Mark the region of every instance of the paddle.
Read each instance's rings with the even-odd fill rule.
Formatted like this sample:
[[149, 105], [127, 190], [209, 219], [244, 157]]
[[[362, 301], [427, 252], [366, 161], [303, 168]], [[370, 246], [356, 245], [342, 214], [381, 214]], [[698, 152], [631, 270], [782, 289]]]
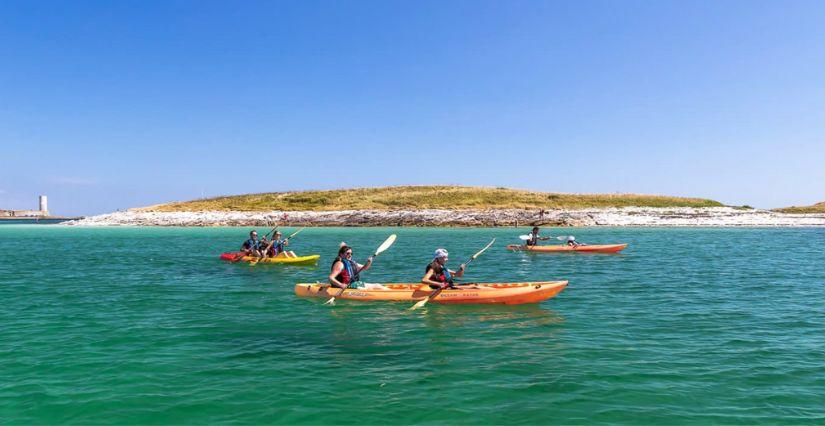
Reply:
[[572, 241], [573, 241], [575, 246], [584, 246], [588, 244], [577, 242], [575, 241], [575, 237], [573, 236], [557, 236], [556, 238], [560, 241], [564, 241], [569, 239], [572, 238], [571, 242]]
[[[395, 241], [397, 237], [396, 234], [392, 234], [378, 247], [372, 256], [374, 258], [389, 248]], [[336, 297], [340, 297], [346, 289], [346, 287], [343, 287], [337, 296], [333, 296], [323, 304], [325, 305], [334, 305], [334, 301]], [[359, 276], [360, 272], [365, 268], [363, 267], [358, 269], [351, 278], [353, 279]]]
[[267, 237], [275, 231], [277, 230], [278, 226], [276, 225], [275, 227], [266, 234], [265, 235], [264, 237]]
[[[532, 237], [529, 235], [520, 235], [519, 238], [520, 239], [524, 241], [527, 241], [531, 239]], [[537, 237], [538, 240], [546, 240], [552, 237]]]
[[[409, 310], [415, 310], [424, 306], [426, 303], [434, 298], [443, 291], [445, 287], [437, 290], [433, 292], [426, 298], [419, 301], [412, 306]], [[469, 260], [464, 263], [465, 268], [474, 260], [485, 251], [492, 246], [496, 239], [492, 238], [494, 239], [483, 248], [472, 256]]]
[[[305, 228], [301, 228], [296, 231], [290, 235], [284, 240], [283, 239], [283, 243], [285, 243], [293, 237], [302, 231]], [[264, 254], [269, 252], [269, 250], [275, 242], [275, 240], [273, 239], [267, 246], [263, 251]], [[251, 266], [253, 266], [262, 259], [258, 258], [258, 259], [251, 261]], [[274, 238], [274, 234], [273, 233], [273, 238]]]

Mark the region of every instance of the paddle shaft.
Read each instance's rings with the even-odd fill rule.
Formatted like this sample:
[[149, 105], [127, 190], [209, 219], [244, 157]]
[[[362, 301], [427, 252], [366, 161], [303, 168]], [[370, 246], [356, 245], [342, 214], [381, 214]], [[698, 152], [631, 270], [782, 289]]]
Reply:
[[[305, 228], [301, 228], [286, 238], [282, 243], [285, 243], [304, 229]], [[275, 240], [272, 240], [263, 251], [263, 253], [267, 253], [272, 246], [275, 242]]]

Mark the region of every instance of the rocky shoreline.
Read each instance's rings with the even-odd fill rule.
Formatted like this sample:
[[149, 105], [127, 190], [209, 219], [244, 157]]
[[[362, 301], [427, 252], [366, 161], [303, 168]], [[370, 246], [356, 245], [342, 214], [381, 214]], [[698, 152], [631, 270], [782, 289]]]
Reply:
[[729, 207], [677, 208], [625, 207], [581, 210], [547, 210], [543, 211], [518, 209], [442, 210], [387, 210], [235, 212], [213, 211], [191, 212], [160, 212], [135, 209], [90, 217], [65, 223], [70, 226], [264, 226], [275, 223], [284, 226], [449, 226], [463, 227], [486, 226], [621, 226], [714, 227], [758, 226], [797, 227], [825, 226], [825, 214], [791, 214], [755, 209], [740, 209]]

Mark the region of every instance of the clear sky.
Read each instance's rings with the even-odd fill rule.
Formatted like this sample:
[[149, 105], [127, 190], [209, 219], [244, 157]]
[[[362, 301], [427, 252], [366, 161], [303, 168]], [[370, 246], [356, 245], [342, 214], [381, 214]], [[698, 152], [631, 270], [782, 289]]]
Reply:
[[88, 214], [204, 196], [288, 190], [433, 183], [502, 186], [549, 191], [603, 193], [626, 192], [708, 197], [727, 203], [769, 207], [825, 201], [825, 2], [819, 1], [409, 1], [167, 2], [163, 1], [0, 1], [0, 208], [36, 209], [38, 194], [47, 194], [54, 214]]

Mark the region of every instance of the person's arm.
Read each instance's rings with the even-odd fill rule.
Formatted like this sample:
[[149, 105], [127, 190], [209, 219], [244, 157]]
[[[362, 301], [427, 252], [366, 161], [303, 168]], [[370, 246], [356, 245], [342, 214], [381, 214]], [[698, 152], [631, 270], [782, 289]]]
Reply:
[[357, 275], [360, 272], [367, 270], [371, 267], [373, 261], [373, 257], [371, 255], [370, 258], [369, 256], [365, 265], [358, 264], [357, 262], [354, 262], [358, 270], [354, 271]]
[[452, 272], [451, 273], [454, 277], [459, 278], [463, 276], [466, 268], [466, 266], [465, 264], [461, 264], [458, 271]]
[[329, 283], [334, 286], [342, 289], [347, 287], [347, 285], [338, 281], [336, 277], [340, 274], [344, 267], [342, 262], [336, 261], [332, 268], [331, 272], [329, 276]]
[[264, 256], [268, 256], [270, 250], [275, 241], [273, 240], [266, 245], [262, 251], [262, 252]]
[[449, 285], [448, 284], [439, 282], [432, 279], [434, 272], [430, 267], [422, 278], [421, 282], [428, 285], [443, 288], [444, 288]]
[[547, 240], [549, 240], [552, 238], [550, 237], [540, 237], [537, 239], [545, 241]]

